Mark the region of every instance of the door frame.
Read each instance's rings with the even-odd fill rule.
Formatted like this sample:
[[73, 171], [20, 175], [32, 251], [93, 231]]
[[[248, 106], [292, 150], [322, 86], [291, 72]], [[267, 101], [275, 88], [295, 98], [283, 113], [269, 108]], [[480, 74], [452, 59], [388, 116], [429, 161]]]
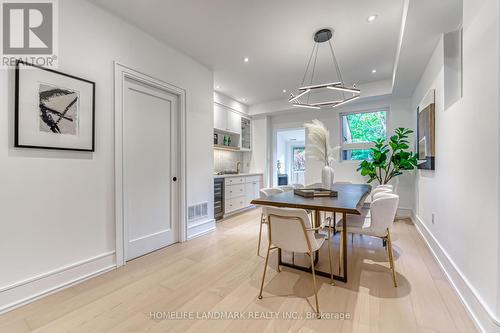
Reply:
[[116, 265], [119, 267], [125, 264], [125, 236], [123, 204], [123, 128], [124, 86], [125, 80], [130, 79], [165, 91], [178, 97], [177, 116], [179, 127], [178, 147], [180, 160], [178, 165], [179, 169], [178, 181], [179, 185], [179, 197], [177, 210], [177, 215], [173, 222], [178, 221], [178, 238], [180, 242], [185, 242], [187, 238], [186, 207], [186, 95], [186, 90], [138, 71], [114, 61], [114, 110], [115, 132], [115, 143], [114, 147], [115, 159], [115, 214], [116, 236]]

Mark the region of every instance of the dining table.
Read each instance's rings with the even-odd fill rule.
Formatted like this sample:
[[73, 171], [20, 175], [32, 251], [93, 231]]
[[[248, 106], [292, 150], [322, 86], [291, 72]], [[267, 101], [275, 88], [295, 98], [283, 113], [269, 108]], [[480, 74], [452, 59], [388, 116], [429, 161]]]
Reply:
[[[349, 214], [358, 215], [362, 215], [363, 206], [366, 198], [371, 191], [371, 186], [366, 184], [349, 184], [344, 183], [333, 185], [332, 190], [338, 193], [336, 196], [304, 197], [294, 193], [294, 191], [288, 191], [270, 196], [265, 198], [252, 199], [251, 204], [261, 206], [269, 206], [287, 208], [297, 208], [312, 211], [314, 227], [319, 227], [321, 224], [321, 213], [324, 212], [332, 213], [333, 225], [336, 223], [336, 214], [341, 214], [342, 218], [342, 223], [341, 240], [339, 248], [342, 265], [339, 275], [333, 274], [333, 279], [343, 282], [347, 282], [348, 263], [347, 242], [347, 227]], [[278, 249], [278, 265], [312, 273], [312, 267], [301, 266], [294, 263], [284, 262], [282, 259], [281, 249]], [[316, 274], [330, 278], [332, 273], [316, 269]], [[322, 187], [321, 184], [312, 184], [304, 187], [310, 189], [318, 189]], [[319, 259], [319, 251], [316, 251], [314, 263], [316, 265]]]

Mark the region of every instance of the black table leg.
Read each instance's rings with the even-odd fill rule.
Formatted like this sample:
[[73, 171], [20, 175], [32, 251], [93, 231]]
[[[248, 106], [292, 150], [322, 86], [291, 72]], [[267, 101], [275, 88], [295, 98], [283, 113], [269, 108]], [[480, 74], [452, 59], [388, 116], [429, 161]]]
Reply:
[[343, 267], [342, 271], [345, 282], [347, 282], [347, 233], [348, 235], [347, 228], [347, 215], [346, 213], [342, 213], [342, 232], [341, 236], [343, 241], [342, 242], [343, 263]]
[[[344, 234], [344, 230], [346, 230], [346, 215], [347, 214], [343, 213], [343, 230], [341, 236], [343, 240], [343, 243], [341, 251], [343, 251], [343, 267], [342, 269], [343, 275], [341, 276], [333, 274], [333, 279], [339, 281], [343, 282], [347, 282], [347, 230]], [[298, 265], [291, 263], [283, 262], [281, 249], [278, 249], [278, 262], [280, 266], [288, 267], [306, 272], [312, 273], [312, 268]], [[315, 271], [316, 275], [317, 275], [329, 278], [331, 277], [331, 272], [324, 272], [317, 269]], [[315, 211], [314, 217], [317, 220], [314, 222], [320, 224], [319, 211]], [[316, 251], [314, 265], [318, 264], [319, 258], [319, 251]], [[334, 218], [333, 223], [335, 223], [335, 212], [332, 217]]]
[[[315, 212], [314, 210], [314, 227], [319, 227], [321, 224], [321, 212], [316, 210]], [[319, 250], [317, 251], [315, 251], [314, 265], [316, 265], [319, 261]], [[318, 233], [318, 231], [315, 232]]]

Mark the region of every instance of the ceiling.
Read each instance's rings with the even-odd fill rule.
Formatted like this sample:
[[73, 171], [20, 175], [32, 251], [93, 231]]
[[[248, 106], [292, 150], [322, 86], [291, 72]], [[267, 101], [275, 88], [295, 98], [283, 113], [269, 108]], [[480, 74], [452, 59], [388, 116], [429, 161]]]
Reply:
[[[346, 85], [369, 83], [375, 81], [392, 80], [403, 16], [404, 0], [317, 0], [313, 1], [295, 0], [135, 0], [90, 0], [157, 38], [178, 49], [210, 68], [214, 71], [214, 89], [249, 105], [285, 98], [300, 84], [313, 46], [312, 37], [315, 31], [327, 27], [335, 29], [333, 41], [336, 54]], [[412, 0], [408, 16], [412, 15], [413, 38], [425, 39], [425, 33], [433, 33], [441, 28], [443, 19], [430, 23], [424, 18], [446, 15], [446, 10], [459, 0]], [[410, 48], [406, 48], [405, 60], [408, 68], [397, 68], [409, 80], [418, 81], [421, 68], [427, 61], [438, 39], [433, 39], [434, 45], [418, 52], [417, 66]], [[318, 53], [315, 82], [337, 80], [332, 63], [329, 48], [321, 47]], [[424, 28], [424, 33], [420, 33], [413, 27], [418, 21], [418, 15], [422, 16], [423, 22], [432, 26]], [[367, 17], [374, 14], [379, 16], [370, 24]], [[246, 56], [250, 61], [244, 62]]]

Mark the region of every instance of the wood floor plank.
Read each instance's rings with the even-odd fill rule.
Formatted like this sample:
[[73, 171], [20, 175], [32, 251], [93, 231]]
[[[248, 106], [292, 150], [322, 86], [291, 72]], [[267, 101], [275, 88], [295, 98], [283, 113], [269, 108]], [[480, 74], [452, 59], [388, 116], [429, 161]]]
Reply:
[[[407, 220], [396, 221], [392, 229], [398, 285], [398, 289], [393, 287], [387, 254], [379, 239], [359, 235], [348, 242], [349, 266], [349, 282], [331, 286], [328, 278], [318, 277], [318, 293], [320, 308], [324, 315], [348, 315], [346, 320], [324, 318], [320, 320], [312, 318], [315, 303], [310, 274], [283, 267], [281, 273], [277, 272], [277, 251], [271, 252], [262, 301], [257, 298], [263, 271], [267, 239], [265, 227], [260, 257], [256, 256], [260, 211], [256, 209], [218, 223], [216, 231], [186, 243], [176, 244], [129, 262], [123, 267], [54, 294], [0, 316], [0, 331], [19, 333], [36, 332], [257, 332], [410, 332], [477, 332], [471, 319], [413, 224]], [[194, 313], [198, 316], [237, 313], [247, 316], [236, 320], [200, 320], [184, 318], [170, 319], [164, 316], [171, 311], [177, 314]], [[338, 269], [339, 234], [332, 239], [334, 270]], [[329, 270], [327, 249], [325, 245], [321, 250], [318, 268]], [[309, 258], [297, 255], [296, 262], [307, 264]], [[269, 320], [261, 317], [272, 313], [276, 316]], [[291, 260], [291, 254], [284, 253], [285, 260]]]

